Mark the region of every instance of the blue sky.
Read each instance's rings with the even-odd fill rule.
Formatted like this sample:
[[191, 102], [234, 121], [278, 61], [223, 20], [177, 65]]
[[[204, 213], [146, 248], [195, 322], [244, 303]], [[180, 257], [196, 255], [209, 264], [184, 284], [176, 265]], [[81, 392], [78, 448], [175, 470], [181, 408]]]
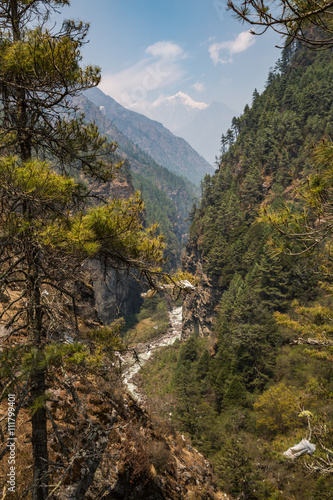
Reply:
[[62, 14], [67, 17], [80, 19], [90, 22], [89, 42], [83, 50], [84, 62], [98, 64], [102, 69], [101, 89], [125, 106], [144, 112], [145, 108], [162, 96], [170, 96], [182, 91], [195, 100], [209, 104], [214, 100], [226, 103], [240, 113], [251, 100], [254, 87], [262, 92], [269, 70], [280, 56], [280, 50], [274, 47], [281, 40], [272, 33], [254, 37], [248, 34], [249, 27], [238, 22], [231, 13], [225, 10], [226, 0], [71, 0], [71, 7], [62, 9]]

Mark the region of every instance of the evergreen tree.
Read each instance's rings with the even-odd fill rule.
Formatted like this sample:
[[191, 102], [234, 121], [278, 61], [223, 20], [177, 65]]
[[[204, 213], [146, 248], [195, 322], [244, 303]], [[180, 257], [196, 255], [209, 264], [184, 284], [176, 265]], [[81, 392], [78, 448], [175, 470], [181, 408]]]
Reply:
[[220, 151], [223, 156], [225, 154], [227, 150], [228, 138], [227, 139], [226, 135], [222, 134], [221, 139], [221, 147]]
[[231, 147], [234, 142], [235, 138], [235, 135], [232, 129], [228, 129], [226, 133], [226, 137], [229, 148]]
[[228, 7], [236, 13], [240, 20], [245, 21], [254, 26], [259, 26], [260, 31], [255, 34], [264, 34], [269, 27], [279, 34], [287, 38], [287, 44], [297, 40], [307, 46], [315, 48], [332, 48], [332, 42], [333, 23], [332, 10], [333, 2], [324, 0], [276, 0], [272, 2], [267, 1], [247, 0], [240, 2], [235, 2], [228, 0]]
[[[62, 339], [64, 325], [70, 325], [70, 315], [74, 315], [73, 331], [78, 328], [75, 300], [75, 283], [85, 278], [85, 263], [92, 259], [99, 259], [107, 273], [108, 268], [135, 269], [154, 287], [160, 272], [159, 265], [162, 261], [162, 237], [155, 237], [155, 227], [142, 229], [143, 202], [138, 198], [120, 201], [104, 199], [102, 204], [96, 205], [92, 182], [108, 182], [112, 177], [116, 167], [113, 156], [116, 146], [100, 136], [95, 124], [84, 124], [84, 117], [76, 114], [72, 99], [81, 91], [97, 85], [100, 79], [99, 68], [91, 66], [81, 69], [80, 64], [80, 49], [85, 41], [88, 26], [81, 22], [65, 21], [58, 31], [47, 28], [49, 16], [56, 8], [69, 4], [69, 0], [9, 0], [1, 3], [0, 10], [0, 93], [2, 102], [0, 136], [0, 171], [1, 201], [0, 228], [1, 296], [6, 297], [7, 303], [2, 305], [0, 316], [8, 331], [7, 346], [2, 353], [2, 396], [15, 387], [20, 399], [17, 411], [29, 401], [32, 409], [33, 482], [32, 489], [32, 500], [44, 500], [48, 498], [50, 477], [47, 427], [46, 386], [53, 383], [49, 373], [52, 363], [60, 363], [71, 350], [78, 349], [77, 359], [84, 359], [84, 349], [80, 346], [67, 349], [52, 340], [56, 337]], [[26, 342], [19, 351], [10, 342], [16, 332], [26, 335]], [[84, 495], [90, 483], [88, 479], [80, 487], [80, 495]], [[69, 175], [75, 171], [85, 180], [76, 182]], [[64, 297], [72, 302], [72, 308], [64, 307]], [[44, 161], [52, 158], [52, 167]]]

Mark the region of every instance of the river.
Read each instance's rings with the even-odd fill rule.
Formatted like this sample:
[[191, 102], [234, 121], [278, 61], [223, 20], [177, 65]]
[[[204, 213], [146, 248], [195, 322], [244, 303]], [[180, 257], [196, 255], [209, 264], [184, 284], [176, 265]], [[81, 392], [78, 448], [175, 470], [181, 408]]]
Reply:
[[176, 339], [181, 339], [182, 313], [182, 307], [176, 307], [169, 312], [170, 327], [165, 334], [144, 344], [139, 344], [136, 349], [137, 357], [138, 359], [131, 353], [124, 355], [125, 367], [123, 374], [123, 380], [129, 391], [135, 400], [142, 401], [142, 397], [138, 388], [133, 378], [143, 366], [150, 358], [155, 351], [163, 347], [173, 344]]

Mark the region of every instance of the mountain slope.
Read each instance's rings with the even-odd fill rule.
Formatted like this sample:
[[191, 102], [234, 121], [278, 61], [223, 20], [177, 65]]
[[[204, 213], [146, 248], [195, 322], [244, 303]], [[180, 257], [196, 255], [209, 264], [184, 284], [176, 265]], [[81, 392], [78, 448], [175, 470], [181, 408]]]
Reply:
[[199, 189], [187, 179], [180, 177], [166, 168], [158, 164], [121, 132], [114, 125], [95, 104], [90, 101], [86, 96], [80, 96], [76, 103], [85, 114], [86, 120], [95, 122], [101, 131], [118, 143], [118, 154], [125, 162], [123, 169], [130, 169], [135, 189], [141, 190], [146, 206], [146, 216], [149, 223], [157, 222], [166, 238], [166, 255], [170, 260], [169, 268], [174, 268], [180, 266], [180, 255], [182, 244], [186, 241], [189, 228], [188, 216], [193, 204], [193, 199], [199, 195]]
[[94, 103], [117, 128], [120, 131], [134, 143], [147, 153], [157, 162], [178, 175], [186, 177], [198, 186], [204, 175], [213, 173], [213, 167], [203, 158], [183, 139], [174, 135], [161, 124], [133, 111], [128, 110], [98, 89], [91, 89], [85, 93], [86, 97]]

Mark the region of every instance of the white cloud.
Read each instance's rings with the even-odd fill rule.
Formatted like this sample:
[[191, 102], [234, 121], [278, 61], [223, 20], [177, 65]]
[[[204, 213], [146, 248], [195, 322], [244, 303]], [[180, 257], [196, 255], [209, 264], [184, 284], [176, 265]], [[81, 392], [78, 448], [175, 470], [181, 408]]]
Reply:
[[225, 42], [225, 46], [229, 51], [231, 55], [235, 53], [239, 53], [245, 51], [255, 43], [255, 38], [253, 34], [249, 31], [245, 31], [240, 33], [234, 41]]
[[184, 55], [183, 49], [178, 45], [172, 42], [166, 41], [159, 41], [152, 45], [147, 48], [145, 52], [155, 57], [167, 59], [175, 59], [180, 57]]
[[102, 79], [100, 87], [103, 92], [110, 95], [120, 103], [126, 107], [138, 107], [138, 103], [145, 103], [150, 92], [162, 89], [182, 79], [186, 75], [180, 62], [185, 56], [183, 49], [173, 42], [161, 41], [147, 47], [144, 53], [149, 54], [136, 64], [116, 74], [102, 75]]
[[219, 63], [224, 64], [229, 62], [233, 62], [231, 58], [227, 59], [222, 59], [220, 56], [220, 50], [224, 49], [222, 48], [223, 43], [215, 43], [210, 46], [208, 50], [211, 58], [215, 66]]
[[201, 82], [197, 82], [192, 85], [192, 87], [193, 89], [200, 93], [201, 92], [202, 92], [207, 89], [206, 88], [205, 85]]
[[[253, 45], [255, 42], [254, 34], [253, 36], [249, 31], [243, 31], [237, 36], [235, 40], [231, 41], [227, 41], [219, 43], [215, 43], [210, 46], [208, 50], [211, 58], [213, 62], [215, 66], [219, 63], [224, 64], [232, 61], [232, 57], [234, 54], [243, 52]], [[229, 54], [229, 58], [225, 58], [221, 57], [220, 52], [223, 51], [227, 51]]]

